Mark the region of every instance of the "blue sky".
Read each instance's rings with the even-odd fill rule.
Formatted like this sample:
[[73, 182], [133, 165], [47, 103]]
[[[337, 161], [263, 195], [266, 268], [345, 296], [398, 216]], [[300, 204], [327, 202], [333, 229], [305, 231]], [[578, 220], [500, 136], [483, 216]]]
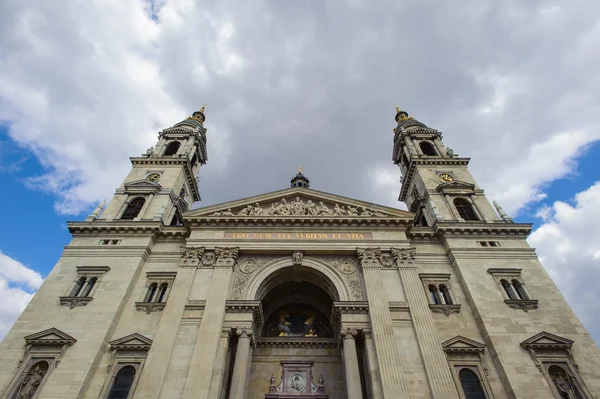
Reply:
[[109, 199], [130, 168], [128, 157], [140, 154], [156, 142], [157, 131], [178, 122], [206, 102], [209, 162], [200, 170], [202, 206], [284, 188], [301, 162], [314, 188], [396, 207], [400, 173], [390, 160], [395, 102], [420, 121], [443, 132], [445, 143], [460, 155], [472, 157], [470, 170], [489, 198], [497, 200], [517, 221], [534, 222], [536, 230], [529, 239], [553, 279], [596, 340], [600, 341], [600, 208], [600, 186], [597, 169], [600, 152], [600, 74], [596, 73], [600, 58], [600, 5], [591, 0], [566, 4], [558, 0], [524, 2], [483, 0], [458, 5], [436, 1], [404, 2], [382, 0], [376, 8], [368, 0], [347, 0], [339, 2], [205, 1], [176, 0], [162, 1], [118, 0], [58, 2], [6, 0], [0, 7], [0, 170], [6, 195], [2, 197], [5, 231], [0, 237], [0, 295], [11, 299], [0, 305], [0, 338], [9, 328], [70, 240], [65, 220], [82, 220], [102, 199]]

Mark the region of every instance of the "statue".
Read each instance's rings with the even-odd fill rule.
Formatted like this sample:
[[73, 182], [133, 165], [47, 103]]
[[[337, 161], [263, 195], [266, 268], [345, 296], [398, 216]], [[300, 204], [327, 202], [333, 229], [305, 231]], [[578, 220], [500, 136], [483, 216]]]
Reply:
[[222, 212], [222, 216], [234, 216], [234, 215], [231, 210], [231, 208], [226, 209], [228, 210]]
[[322, 374], [320, 374], [318, 380], [317, 392], [321, 393], [324, 392], [324, 378]]
[[33, 371], [28, 371], [25, 376], [21, 384], [17, 398], [18, 399], [28, 399], [33, 398], [36, 392], [46, 373], [45, 371], [40, 368], [39, 363]]
[[296, 216], [303, 215], [304, 215], [305, 209], [305, 204], [301, 201], [299, 197], [296, 197], [295, 201], [291, 205], [292, 214]]
[[369, 217], [373, 215], [372, 214], [366, 207], [361, 207], [362, 211], [360, 215], [361, 216], [365, 217]]
[[291, 212], [290, 206], [287, 203], [285, 199], [281, 199], [280, 203], [277, 207], [277, 213], [280, 215], [289, 216]]
[[454, 151], [449, 147], [446, 147], [447, 153], [448, 156], [452, 156], [451, 157], [455, 155]]
[[251, 208], [250, 206], [244, 208], [238, 212], [238, 216], [245, 216], [249, 215]]
[[250, 213], [250, 215], [255, 216], [259, 216], [263, 215], [263, 210], [257, 202], [254, 207]]
[[570, 380], [570, 378], [566, 377], [561, 373], [557, 373], [553, 379], [556, 387], [562, 398], [567, 399], [576, 399], [575, 392], [573, 385]]
[[347, 214], [350, 216], [358, 216], [358, 208], [348, 205], [347, 208]]
[[301, 265], [302, 263], [303, 258], [303, 254], [301, 251], [297, 250], [292, 254], [292, 260], [294, 265]]
[[152, 147], [149, 147], [146, 151], [144, 155], [147, 157], [150, 157], [152, 155], [154, 150], [154, 146], [150, 146]]
[[307, 214], [310, 216], [316, 216], [318, 212], [317, 213], [316, 205], [310, 200], [307, 201], [306, 208]]
[[335, 204], [333, 211], [333, 214], [337, 216], [341, 216], [346, 214], [346, 210], [339, 206], [339, 204]]
[[323, 202], [319, 202], [319, 205], [317, 209], [317, 214], [320, 215], [331, 215], [331, 211], [330, 210]]
[[276, 381], [274, 375], [272, 375], [270, 379], [270, 383], [269, 392], [276, 392], [276, 388], [275, 383]]

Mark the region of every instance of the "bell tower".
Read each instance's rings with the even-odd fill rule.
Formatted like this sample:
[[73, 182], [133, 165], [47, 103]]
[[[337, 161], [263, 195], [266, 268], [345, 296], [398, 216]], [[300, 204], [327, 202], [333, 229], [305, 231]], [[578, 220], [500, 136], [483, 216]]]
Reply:
[[202, 164], [207, 162], [206, 134], [207, 130], [203, 125], [205, 119], [204, 106], [191, 116], [169, 128], [159, 132], [157, 145], [149, 148], [141, 157], [131, 157], [132, 169], [100, 216], [104, 204], [99, 205], [96, 209], [86, 220], [132, 220], [161, 221], [166, 225], [182, 225], [182, 214], [191, 208], [194, 202], [200, 200], [197, 174]]
[[433, 226], [437, 221], [452, 222], [483, 222], [488, 223], [512, 221], [494, 201], [499, 216], [494, 212], [483, 191], [477, 184], [468, 169], [469, 158], [460, 157], [443, 144], [441, 132], [429, 127], [415, 119], [396, 105], [396, 117], [397, 127], [393, 129], [394, 135], [393, 162], [398, 165], [402, 173], [399, 200], [406, 203], [410, 211], [416, 213], [415, 226]]

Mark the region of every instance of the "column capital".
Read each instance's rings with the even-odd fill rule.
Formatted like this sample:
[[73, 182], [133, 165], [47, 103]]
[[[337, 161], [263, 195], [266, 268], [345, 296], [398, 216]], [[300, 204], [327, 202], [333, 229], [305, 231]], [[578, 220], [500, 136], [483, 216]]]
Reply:
[[355, 338], [358, 334], [358, 330], [355, 328], [342, 328], [340, 331], [340, 336], [342, 340], [350, 339], [354, 340]]
[[416, 250], [415, 248], [405, 248], [401, 249], [395, 248], [391, 248], [392, 256], [396, 263], [398, 268], [416, 268], [415, 264]]
[[199, 266], [202, 257], [205, 251], [205, 247], [180, 247], [181, 260], [180, 261], [180, 267], [193, 267], [195, 268]]
[[251, 327], [237, 327], [236, 330], [236, 334], [237, 334], [239, 338], [247, 338], [251, 340], [253, 339], [254, 333], [254, 329]]
[[214, 264], [214, 268], [232, 268], [235, 264], [239, 251], [239, 247], [215, 247], [215, 254], [216, 260]]
[[365, 339], [372, 339], [372, 330], [370, 329], [363, 329], [362, 331], [364, 335]]
[[356, 250], [360, 263], [363, 268], [377, 268], [381, 267], [381, 261], [380, 263], [381, 255], [381, 248], [357, 248]]

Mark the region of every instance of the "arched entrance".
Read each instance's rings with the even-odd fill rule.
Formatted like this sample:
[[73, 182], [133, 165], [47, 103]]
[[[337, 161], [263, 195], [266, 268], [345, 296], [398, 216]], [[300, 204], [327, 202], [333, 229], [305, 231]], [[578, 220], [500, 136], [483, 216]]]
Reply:
[[[339, 301], [339, 294], [335, 284], [323, 273], [313, 268], [287, 265], [278, 268], [262, 280], [255, 291], [255, 299], [262, 303], [264, 322], [261, 330], [257, 332], [256, 347], [252, 353], [248, 399], [264, 399], [266, 392], [277, 390], [285, 392], [311, 392], [311, 384], [313, 393], [322, 385], [325, 394], [331, 399], [339, 399], [346, 398], [344, 371], [341, 354], [335, 332], [336, 324], [332, 317], [333, 302]], [[321, 375], [323, 383], [319, 382]]]

